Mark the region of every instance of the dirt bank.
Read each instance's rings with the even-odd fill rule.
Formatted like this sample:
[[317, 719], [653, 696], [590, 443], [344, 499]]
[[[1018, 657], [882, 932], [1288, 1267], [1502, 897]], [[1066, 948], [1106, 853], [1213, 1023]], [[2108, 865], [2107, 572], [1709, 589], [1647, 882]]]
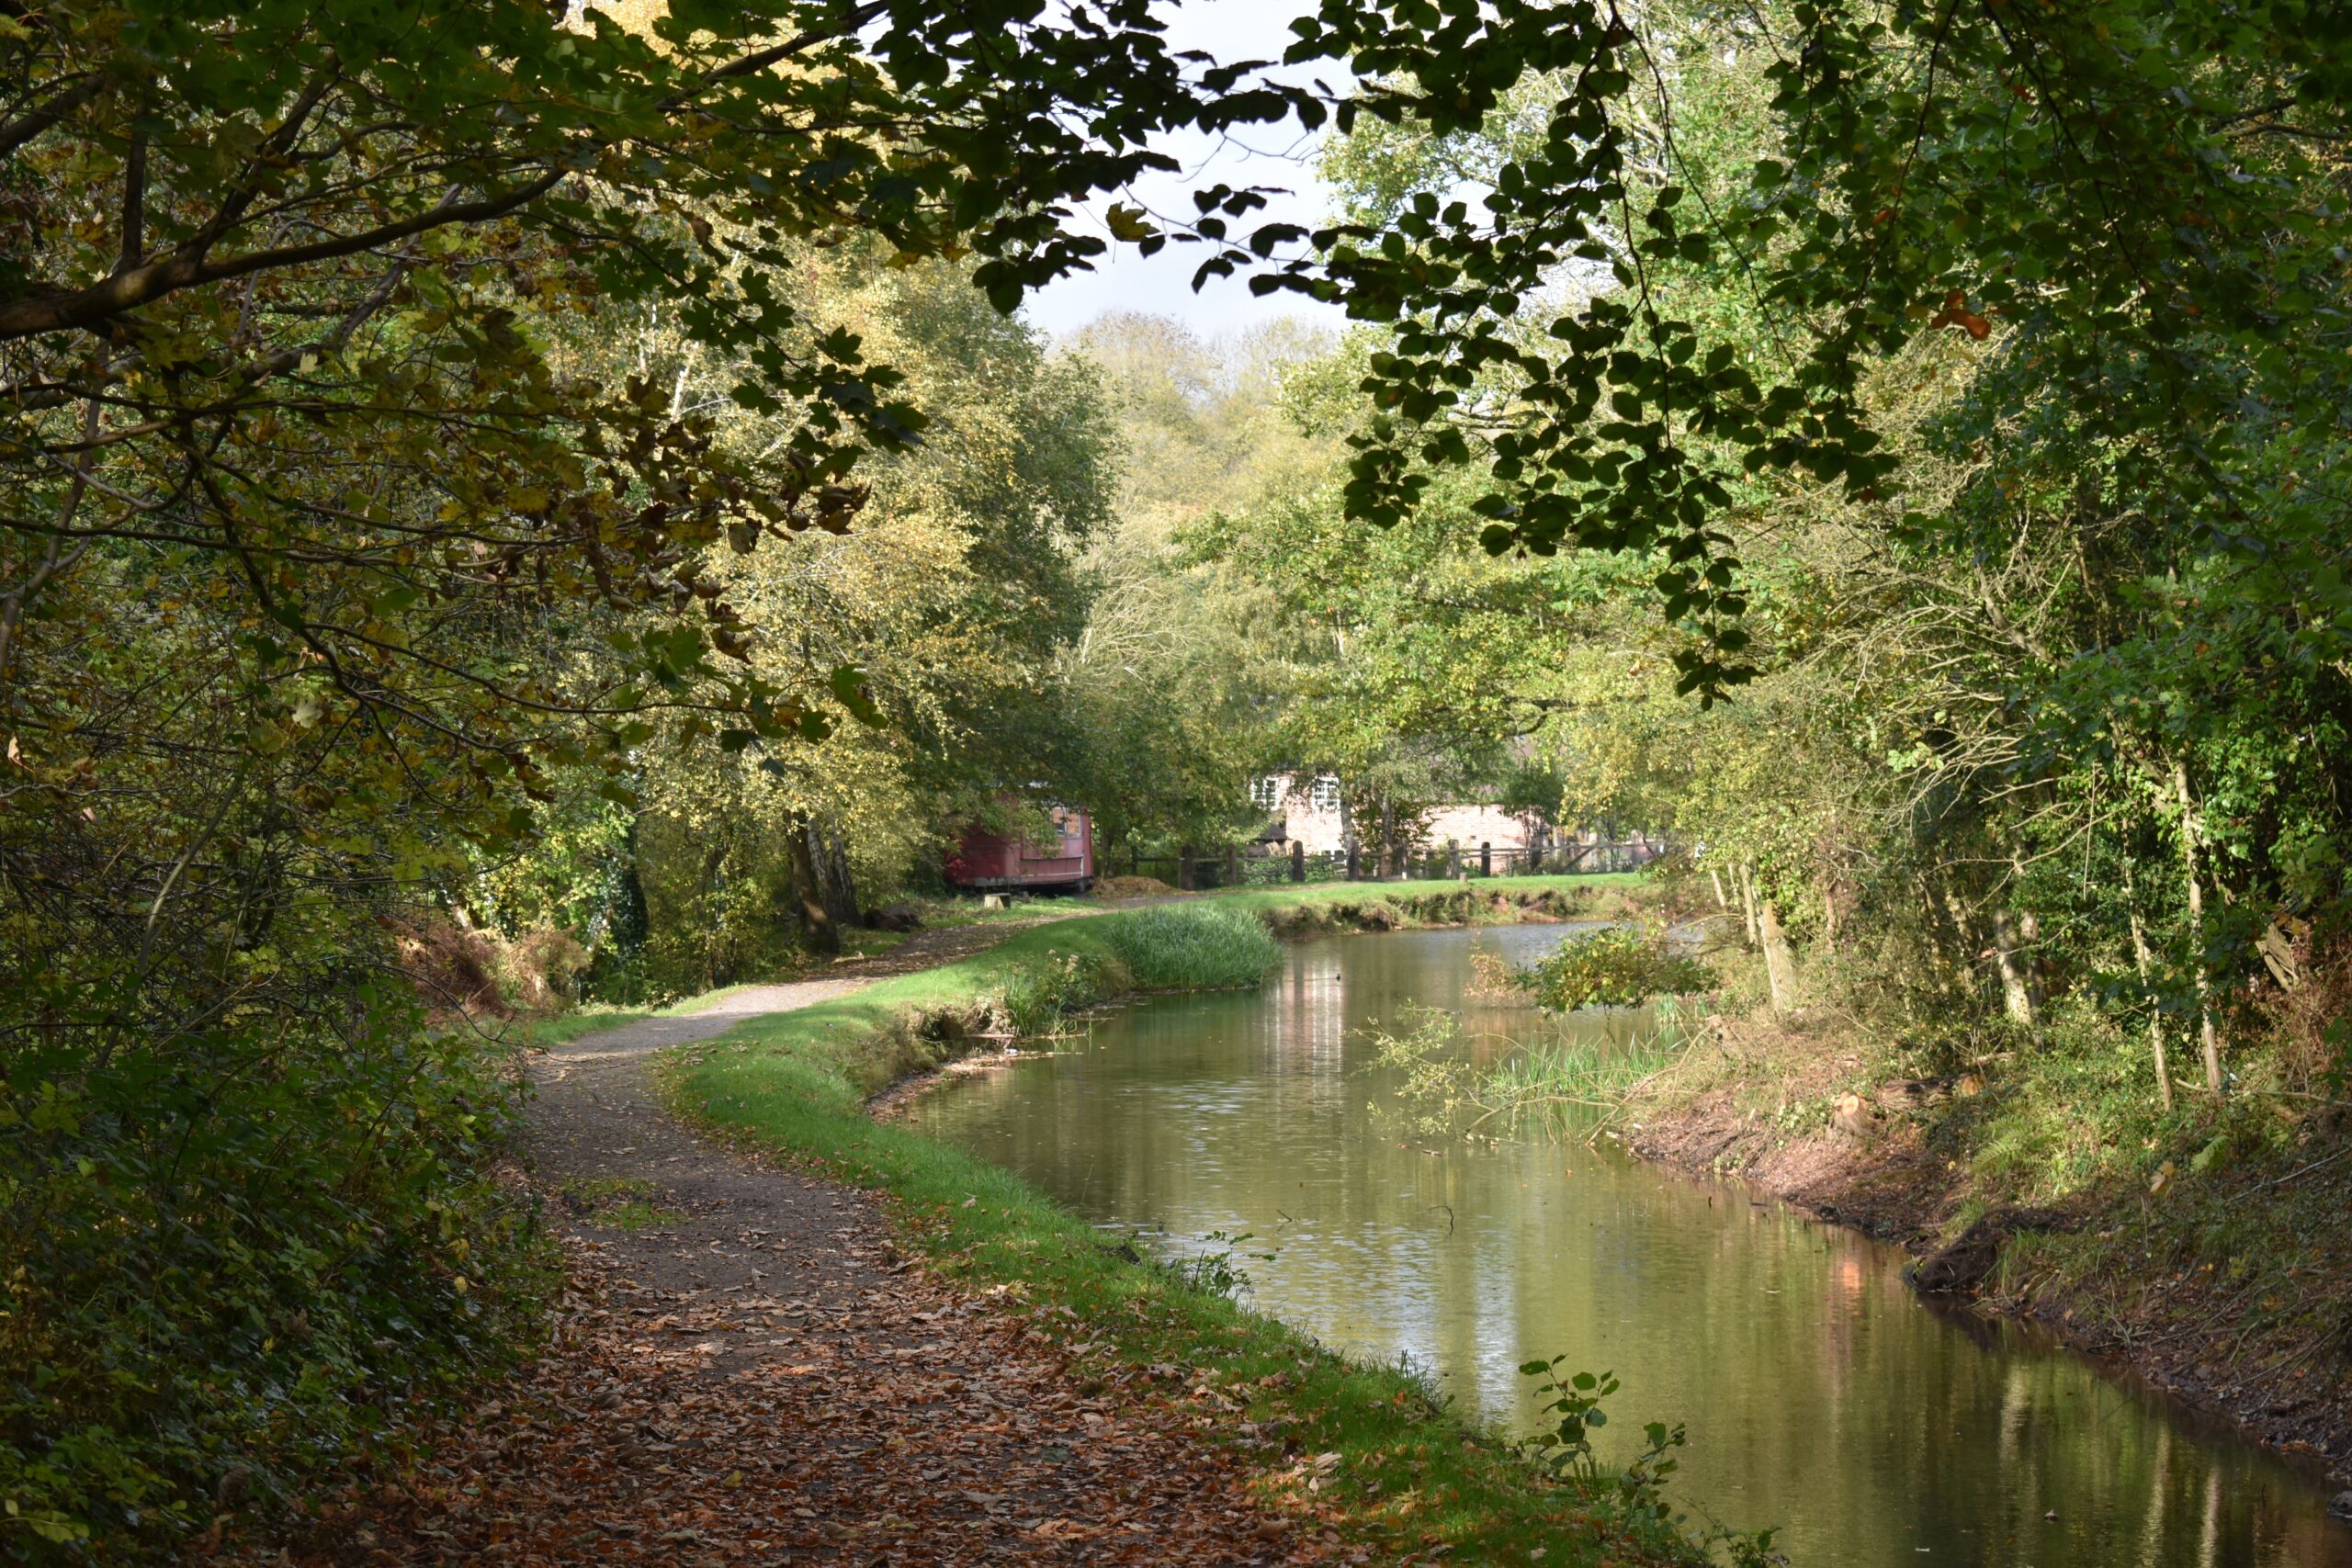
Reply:
[[2166, 1391], [2308, 1466], [2330, 1488], [2352, 1486], [2352, 1163], [2317, 1144], [2195, 1174], [2183, 1164], [2154, 1194], [2108, 1180], [2047, 1201], [1986, 1174], [1983, 1125], [2005, 1085], [1993, 1070], [1939, 1078], [1871, 1078], [1881, 1054], [1843, 1017], [1817, 1011], [1779, 1021], [1720, 1019], [1675, 1070], [1649, 1083], [1629, 1111], [1624, 1142], [1636, 1154], [1694, 1172], [1734, 1177], [1813, 1213], [1908, 1249], [1918, 1260], [1913, 1283], [1990, 1314], [2033, 1320], [2067, 1344]]

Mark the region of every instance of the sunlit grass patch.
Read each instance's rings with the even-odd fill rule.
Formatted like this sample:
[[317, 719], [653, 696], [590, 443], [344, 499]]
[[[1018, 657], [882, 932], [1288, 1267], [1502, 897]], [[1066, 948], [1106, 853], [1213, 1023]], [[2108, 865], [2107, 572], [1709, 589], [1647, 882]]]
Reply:
[[590, 1004], [554, 1017], [516, 1019], [506, 1028], [506, 1037], [528, 1047], [548, 1049], [583, 1036], [626, 1026], [656, 1016], [656, 1010], [624, 1008]]
[[654, 1201], [661, 1193], [657, 1184], [643, 1179], [615, 1179], [567, 1181], [558, 1190], [567, 1208], [588, 1222], [631, 1234], [660, 1226], [675, 1224], [686, 1217], [680, 1212], [659, 1207]]

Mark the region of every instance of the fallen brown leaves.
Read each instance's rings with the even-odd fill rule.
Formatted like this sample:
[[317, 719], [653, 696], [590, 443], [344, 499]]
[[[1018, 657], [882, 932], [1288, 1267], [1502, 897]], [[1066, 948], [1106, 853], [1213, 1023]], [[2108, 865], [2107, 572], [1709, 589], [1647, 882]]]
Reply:
[[1273, 1477], [1299, 1458], [1216, 1401], [1192, 1399], [1192, 1369], [1120, 1367], [1088, 1346], [1056, 1348], [1077, 1335], [1003, 1285], [978, 1294], [952, 1286], [893, 1247], [884, 1211], [872, 1194], [763, 1165], [705, 1142], [662, 1114], [645, 1068], [648, 1049], [724, 1031], [731, 1015], [797, 1007], [842, 989], [831, 981], [756, 989], [695, 1016], [653, 1020], [559, 1047], [537, 1074], [531, 1145], [539, 1182], [645, 1192], [653, 1221], [635, 1230], [598, 1229], [596, 1213], [548, 1206], [566, 1237], [567, 1286], [553, 1345], [522, 1375], [453, 1420], [361, 1460], [264, 1547], [216, 1533], [196, 1548], [213, 1561], [345, 1568], [483, 1562], [734, 1568], [737, 1564], [1315, 1564], [1369, 1561], [1328, 1529], [1311, 1463], [1288, 1482]]
[[831, 1292], [680, 1297], [624, 1277], [610, 1247], [575, 1247], [571, 1311], [559, 1343], [528, 1375], [423, 1445], [429, 1454], [388, 1482], [351, 1483], [316, 1506], [290, 1545], [256, 1558], [309, 1567], [462, 1562], [731, 1564], [836, 1562], [868, 1563], [1323, 1563], [1367, 1559], [1250, 1495], [1247, 1468], [1182, 1430], [1189, 1413], [1110, 1379], [1077, 1373], [1008, 1305], [960, 1295], [919, 1273], [897, 1274], [845, 1304]]

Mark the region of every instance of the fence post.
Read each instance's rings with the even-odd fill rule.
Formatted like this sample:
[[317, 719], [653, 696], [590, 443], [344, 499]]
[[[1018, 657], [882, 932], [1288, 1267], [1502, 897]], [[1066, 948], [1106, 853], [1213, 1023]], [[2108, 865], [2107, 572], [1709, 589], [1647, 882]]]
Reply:
[[1492, 874], [1492, 847], [1490, 841], [1482, 841], [1480, 846], [1479, 873], [1482, 878], [1490, 877]]
[[1351, 882], [1360, 880], [1360, 850], [1356, 841], [1351, 835], [1345, 844], [1345, 880]]
[[1303, 884], [1306, 880], [1305, 852], [1303, 840], [1294, 840], [1292, 846], [1290, 880], [1295, 884]]
[[1178, 857], [1178, 886], [1181, 891], [1193, 891], [1194, 881], [1193, 851], [1190, 846], [1181, 846]]
[[1227, 845], [1225, 857], [1225, 882], [1227, 886], [1239, 887], [1241, 884], [1239, 852], [1238, 846]]

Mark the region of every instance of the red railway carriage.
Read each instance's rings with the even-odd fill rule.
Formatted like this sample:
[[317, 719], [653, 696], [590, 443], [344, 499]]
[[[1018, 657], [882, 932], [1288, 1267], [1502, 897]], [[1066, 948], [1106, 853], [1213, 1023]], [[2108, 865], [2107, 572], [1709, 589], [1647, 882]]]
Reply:
[[976, 890], [1001, 891], [1023, 889], [1087, 891], [1096, 875], [1091, 818], [1086, 813], [1056, 806], [1049, 810], [1057, 836], [1042, 840], [992, 833], [976, 825], [967, 829], [957, 849], [946, 858], [945, 879], [954, 886]]

